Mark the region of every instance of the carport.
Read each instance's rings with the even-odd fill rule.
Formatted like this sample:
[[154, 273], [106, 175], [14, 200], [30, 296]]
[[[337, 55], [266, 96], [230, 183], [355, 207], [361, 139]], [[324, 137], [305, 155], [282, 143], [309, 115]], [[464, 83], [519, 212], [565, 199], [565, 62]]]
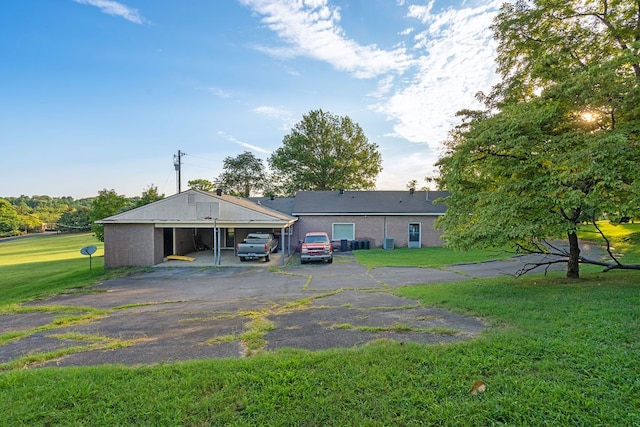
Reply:
[[222, 250], [234, 250], [236, 243], [242, 241], [249, 232], [259, 231], [272, 233], [278, 237], [282, 266], [286, 261], [286, 257], [292, 253], [291, 239], [293, 228], [297, 218], [238, 197], [225, 195], [220, 192], [212, 193], [191, 189], [153, 203], [97, 221], [104, 225], [105, 247], [105, 267], [136, 266], [152, 266], [162, 263], [168, 255], [186, 255], [190, 253], [206, 251], [212, 255], [212, 266], [222, 265]]

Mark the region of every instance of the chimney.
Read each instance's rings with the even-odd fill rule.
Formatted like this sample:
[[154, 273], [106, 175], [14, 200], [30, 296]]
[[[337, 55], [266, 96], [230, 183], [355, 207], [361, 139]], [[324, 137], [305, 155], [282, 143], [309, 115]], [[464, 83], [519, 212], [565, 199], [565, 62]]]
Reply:
[[221, 196], [222, 194], [222, 190], [221, 188], [217, 188], [216, 191], [217, 196]]
[[409, 190], [411, 195], [412, 193], [412, 196], [415, 192], [415, 188], [410, 188]]
[[339, 194], [342, 194], [340, 195], [344, 194], [344, 189], [342, 188], [339, 189]]
[[272, 193], [270, 196], [270, 200], [272, 200], [273, 201], [275, 197]]

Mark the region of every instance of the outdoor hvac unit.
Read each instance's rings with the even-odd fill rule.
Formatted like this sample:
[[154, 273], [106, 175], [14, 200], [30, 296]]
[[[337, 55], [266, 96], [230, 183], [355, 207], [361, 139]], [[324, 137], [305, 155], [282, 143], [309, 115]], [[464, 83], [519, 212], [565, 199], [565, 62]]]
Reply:
[[394, 248], [394, 239], [392, 238], [384, 238], [383, 245], [384, 250], [393, 250]]

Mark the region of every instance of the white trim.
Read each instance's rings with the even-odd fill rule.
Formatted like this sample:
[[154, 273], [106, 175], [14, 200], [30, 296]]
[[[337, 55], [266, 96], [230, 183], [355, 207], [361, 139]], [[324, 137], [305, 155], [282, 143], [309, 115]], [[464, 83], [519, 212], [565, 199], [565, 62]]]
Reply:
[[345, 240], [341, 238], [339, 239], [335, 237], [335, 226], [338, 225], [348, 225], [352, 227], [352, 237], [346, 240], [354, 240], [355, 238], [356, 231], [355, 229], [356, 225], [357, 224], [353, 223], [335, 222], [337, 223], [332, 223], [331, 228], [331, 239], [335, 241], [338, 240]]

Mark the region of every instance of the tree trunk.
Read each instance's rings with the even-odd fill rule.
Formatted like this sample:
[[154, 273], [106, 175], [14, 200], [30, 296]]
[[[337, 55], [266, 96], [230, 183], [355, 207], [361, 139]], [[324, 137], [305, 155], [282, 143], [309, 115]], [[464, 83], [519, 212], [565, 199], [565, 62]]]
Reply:
[[568, 232], [569, 246], [569, 256], [567, 264], [567, 278], [579, 278], [579, 260], [580, 250], [578, 242], [578, 238], [575, 231]]

